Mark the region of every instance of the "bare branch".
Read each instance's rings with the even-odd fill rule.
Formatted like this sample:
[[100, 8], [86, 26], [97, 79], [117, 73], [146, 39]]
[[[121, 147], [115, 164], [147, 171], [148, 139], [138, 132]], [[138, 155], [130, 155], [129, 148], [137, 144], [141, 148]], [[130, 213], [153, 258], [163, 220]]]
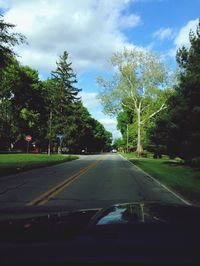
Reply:
[[131, 92], [131, 97], [133, 100], [135, 107], [136, 110], [138, 108], [137, 103], [137, 101], [133, 94], [132, 89]]
[[127, 80], [131, 88], [131, 92], [131, 96], [134, 101], [135, 106], [137, 109], [137, 100], [135, 96], [133, 95], [133, 91], [132, 90], [134, 90], [132, 83], [130, 79], [127, 74], [123, 73], [121, 69], [120, 68], [121, 75], [122, 73], [123, 77], [124, 75]]
[[156, 111], [147, 117], [147, 118], [142, 121], [141, 120], [141, 124], [145, 124], [143, 123], [145, 122], [153, 117], [158, 113], [163, 110], [167, 108], [165, 105], [166, 104], [162, 104], [160, 108]]
[[125, 107], [129, 108], [131, 110], [135, 111], [135, 109], [130, 107], [129, 105], [125, 104], [122, 102], [122, 105]]
[[151, 105], [149, 104], [145, 106], [141, 109], [141, 113], [142, 112]]
[[139, 103], [138, 109], [141, 111], [142, 98]]

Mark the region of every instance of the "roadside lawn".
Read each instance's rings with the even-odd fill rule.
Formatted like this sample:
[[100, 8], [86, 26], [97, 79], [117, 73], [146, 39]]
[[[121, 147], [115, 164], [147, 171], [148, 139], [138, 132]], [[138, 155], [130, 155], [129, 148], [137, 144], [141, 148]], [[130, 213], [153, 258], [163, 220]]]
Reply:
[[170, 188], [178, 194], [182, 196], [189, 201], [195, 204], [200, 204], [200, 168], [195, 168], [187, 166], [177, 160], [169, 160], [165, 155], [163, 159], [143, 158], [136, 158], [135, 153], [125, 154], [121, 153], [122, 157], [123, 156], [146, 172], [151, 175], [165, 185]]
[[49, 156], [46, 154], [0, 154], [0, 176], [3, 176], [20, 172], [36, 168], [48, 166], [73, 160], [78, 159], [78, 156], [72, 155], [53, 155]]

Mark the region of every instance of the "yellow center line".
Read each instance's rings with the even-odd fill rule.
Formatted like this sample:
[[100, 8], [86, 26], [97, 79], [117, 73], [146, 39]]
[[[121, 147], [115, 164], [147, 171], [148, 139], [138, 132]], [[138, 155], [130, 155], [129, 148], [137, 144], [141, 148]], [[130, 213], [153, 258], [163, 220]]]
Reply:
[[65, 180], [58, 184], [53, 187], [35, 198], [29, 202], [28, 201], [27, 206], [38, 205], [42, 205], [49, 201], [52, 198], [62, 191], [73, 182], [81, 176], [86, 173], [92, 168], [94, 168], [97, 164], [101, 162], [103, 160], [97, 160], [95, 161], [79, 171], [75, 174], [69, 177]]

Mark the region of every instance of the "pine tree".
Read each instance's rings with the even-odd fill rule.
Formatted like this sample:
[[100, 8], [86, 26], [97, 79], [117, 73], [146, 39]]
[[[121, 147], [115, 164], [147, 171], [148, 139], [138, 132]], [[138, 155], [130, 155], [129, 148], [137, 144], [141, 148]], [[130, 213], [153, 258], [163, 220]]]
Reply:
[[60, 94], [61, 98], [69, 103], [73, 103], [73, 102], [78, 100], [79, 99], [77, 96], [78, 94], [81, 90], [73, 86], [77, 83], [76, 76], [73, 71], [72, 66], [71, 67], [72, 63], [68, 63], [68, 54], [65, 50], [62, 56], [60, 56], [60, 60], [57, 63], [57, 69], [54, 71], [52, 71], [52, 76], [57, 86], [58, 92], [62, 93]]
[[75, 87], [76, 82], [77, 84], [76, 76], [73, 71], [72, 66], [72, 62], [68, 63], [68, 54], [65, 50], [63, 54], [59, 59], [57, 63], [57, 69], [54, 71], [52, 71], [52, 83], [50, 99], [52, 108], [52, 124], [53, 136], [56, 137], [56, 135], [60, 134], [64, 135], [63, 144], [69, 147], [73, 145], [75, 140], [73, 137], [76, 132], [75, 117], [75, 105], [80, 99], [78, 96], [78, 94], [81, 90]]

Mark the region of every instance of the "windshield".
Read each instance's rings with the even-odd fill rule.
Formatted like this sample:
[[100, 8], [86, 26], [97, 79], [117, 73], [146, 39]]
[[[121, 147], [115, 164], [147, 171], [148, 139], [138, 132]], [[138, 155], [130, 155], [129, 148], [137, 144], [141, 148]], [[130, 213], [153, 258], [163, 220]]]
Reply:
[[[0, 209], [5, 210], [26, 207], [27, 212], [34, 207], [49, 207], [64, 206], [71, 211], [83, 209], [98, 209], [110, 207], [115, 204], [139, 202], [140, 210], [145, 202], [150, 202], [174, 205], [199, 205], [200, 201], [200, 80], [200, 22], [199, 18], [200, 2], [195, 0], [187, 1], [158, 0], [140, 1], [114, 1], [110, 0], [92, 1], [39, 1], [23, 1], [0, 1]], [[118, 214], [110, 215], [109, 219], [120, 216], [120, 207]]]

